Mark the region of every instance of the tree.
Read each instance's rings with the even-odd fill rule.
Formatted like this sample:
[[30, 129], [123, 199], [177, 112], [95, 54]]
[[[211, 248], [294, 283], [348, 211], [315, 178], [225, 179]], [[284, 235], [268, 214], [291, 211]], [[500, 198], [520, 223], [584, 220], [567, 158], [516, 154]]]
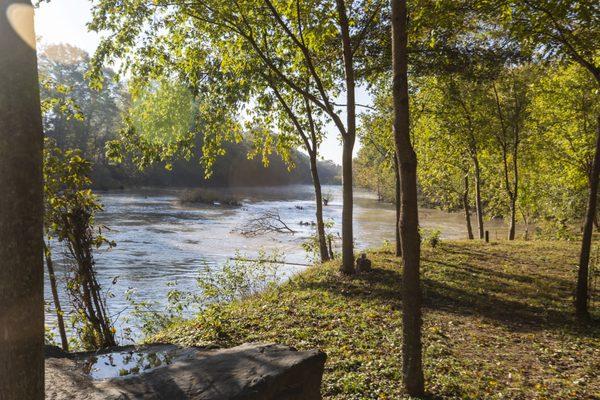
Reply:
[[0, 328], [2, 340], [0, 351], [0, 376], [2, 380], [2, 398], [9, 400], [31, 399], [40, 400], [44, 399], [44, 371], [43, 258], [42, 239], [43, 235], [42, 162], [42, 127], [33, 19], [34, 11], [29, 1], [2, 0], [0, 4], [0, 65], [0, 161], [0, 185], [2, 192], [0, 199], [0, 258], [2, 262], [0, 269]]
[[[454, 114], [451, 106], [441, 106], [448, 97], [434, 85], [426, 82], [436, 81], [433, 77], [419, 80], [421, 84], [418, 96], [428, 107], [415, 125], [413, 132], [415, 146], [419, 160], [419, 183], [427, 204], [438, 206], [448, 211], [454, 211], [463, 207], [465, 214], [465, 220], [468, 239], [474, 239], [471, 219], [471, 195], [470, 191], [471, 159], [459, 139], [461, 131], [455, 123], [451, 123], [448, 118], [460, 118], [460, 114]], [[441, 111], [448, 107], [448, 113]]]
[[492, 82], [491, 89], [496, 112], [497, 122], [492, 134], [501, 151], [502, 166], [504, 186], [509, 202], [510, 222], [508, 236], [508, 240], [515, 240], [517, 203], [519, 196], [519, 189], [520, 185], [519, 174], [520, 153], [522, 145], [528, 132], [526, 124], [530, 110], [531, 97], [530, 88], [532, 70], [524, 66], [507, 69], [496, 82]]
[[54, 237], [59, 241], [65, 243], [72, 264], [67, 277], [67, 287], [74, 311], [74, 320], [82, 345], [89, 350], [115, 346], [114, 330], [111, 323], [96, 275], [94, 265], [93, 251], [106, 243], [110, 247], [115, 245], [103, 237], [99, 228], [94, 226], [94, 214], [103, 207], [88, 187], [90, 183], [89, 175], [91, 167], [90, 162], [82, 157], [79, 150], [60, 150], [50, 138], [45, 141], [44, 161], [45, 228], [48, 235]]
[[[522, 44], [530, 48], [544, 58], [570, 59], [585, 68], [596, 80], [596, 86], [600, 88], [600, 65], [598, 65], [598, 43], [600, 43], [600, 15], [597, 9], [597, 2], [593, 0], [575, 1], [535, 0], [514, 0], [502, 4], [502, 21]], [[575, 309], [577, 316], [583, 320], [589, 320], [588, 301], [589, 262], [593, 228], [596, 212], [600, 164], [600, 115], [598, 115], [596, 146], [591, 170], [589, 195], [583, 232], [576, 289]], [[491, 2], [493, 8], [496, 2]]]
[[[276, 82], [276, 78], [269, 74], [261, 74], [271, 92], [264, 91], [258, 95], [259, 113], [263, 114], [265, 120], [271, 120], [274, 113], [278, 121], [277, 147], [285, 159], [289, 158], [289, 151], [299, 145], [308, 153], [312, 180], [315, 194], [315, 211], [320, 258], [322, 263], [330, 260], [330, 253], [328, 248], [323, 215], [323, 208], [324, 202], [318, 168], [318, 158], [319, 146], [322, 140], [322, 129], [321, 118], [322, 114], [319, 109], [315, 110], [308, 99], [289, 89], [284, 93], [285, 87], [281, 88]], [[308, 76], [306, 80], [308, 87], [311, 83]], [[290, 131], [297, 134], [290, 137]]]
[[[395, 250], [396, 256], [401, 256], [400, 219], [401, 195], [399, 168], [392, 128], [393, 116], [392, 97], [389, 92], [389, 82], [379, 82], [375, 87], [375, 103], [372, 111], [361, 116], [361, 122], [359, 132], [359, 136], [363, 145], [359, 151], [357, 159], [357, 182], [370, 189], [376, 189], [379, 199], [386, 201], [392, 200], [395, 205], [396, 218], [395, 241]], [[389, 179], [390, 170], [393, 171], [393, 180]], [[387, 194], [393, 191], [393, 195]]]
[[[382, 1], [357, 1], [347, 4], [344, 0], [310, 2], [298, 1], [245, 0], [228, 3], [213, 1], [191, 3], [158, 1], [151, 4], [141, 3], [124, 6], [114, 0], [101, 0], [96, 3], [94, 20], [90, 26], [97, 30], [108, 30], [115, 33], [104, 41], [95, 57], [95, 65], [102, 65], [108, 58], [126, 54], [128, 49], [135, 48], [134, 43], [139, 36], [143, 36], [146, 45], [139, 47], [138, 55], [158, 54], [168, 61], [160, 64], [162, 69], [180, 59], [186, 59], [190, 65], [201, 56], [205, 58], [214, 57], [220, 59], [219, 69], [238, 78], [236, 72], [243, 71], [238, 62], [244, 62], [247, 54], [260, 62], [259, 66], [276, 78], [279, 84], [305, 98], [322, 111], [335, 126], [343, 139], [343, 171], [344, 195], [342, 232], [343, 236], [343, 251], [342, 272], [351, 274], [354, 268], [352, 214], [352, 154], [356, 133], [356, 113], [355, 86], [360, 77], [357, 72], [361, 47], [374, 25], [380, 20]], [[335, 99], [340, 92], [345, 94], [346, 104], [342, 105], [346, 112], [346, 122], [342, 121]], [[249, 81], [236, 79], [237, 84], [246, 87]], [[304, 79], [308, 74], [312, 84], [306, 88]], [[195, 47], [192, 58], [187, 57], [188, 49]], [[223, 83], [215, 81], [217, 87], [223, 87]], [[153, 25], [157, 29], [145, 29]]]
[[[536, 173], [527, 178], [535, 184], [530, 188], [533, 192], [534, 210], [542, 218], [562, 225], [565, 221], [578, 220], [585, 214], [587, 194], [590, 189], [592, 174], [591, 168], [594, 155], [594, 148], [596, 132], [596, 119], [600, 111], [599, 91], [589, 89], [595, 85], [595, 80], [585, 69], [575, 63], [564, 65], [553, 62], [535, 82], [531, 110], [531, 125], [536, 135], [531, 135], [534, 159], [529, 162]], [[556, 168], [556, 162], [560, 163], [560, 168]]]
[[114, 80], [114, 72], [108, 69], [101, 70], [105, 83], [101, 91], [91, 87], [86, 75], [89, 63], [89, 55], [79, 48], [65, 44], [44, 46], [39, 57], [39, 70], [41, 85], [41, 97], [46, 103], [43, 118], [45, 135], [55, 140], [61, 149], [74, 148], [80, 149], [83, 155], [99, 167], [105, 163], [104, 152], [105, 143], [113, 138], [121, 123], [121, 113], [125, 99], [122, 85]]
[[[474, 180], [476, 213], [478, 228], [478, 236], [481, 240], [484, 236], [483, 185], [483, 170], [482, 159], [489, 144], [489, 133], [486, 127], [490, 124], [489, 115], [485, 108], [486, 92], [484, 83], [455, 74], [447, 74], [421, 79], [419, 96], [423, 98], [421, 102], [426, 105], [424, 121], [418, 128], [419, 136], [431, 137], [432, 143], [422, 139], [424, 153], [430, 146], [437, 154], [431, 155], [454, 166], [449, 172], [454, 171], [453, 180], [446, 181], [444, 177], [439, 176], [440, 172], [430, 170], [443, 167], [438, 165], [422, 167], [435, 174], [424, 174], [423, 182], [426, 187], [431, 188], [437, 184], [442, 185], [433, 188], [437, 198], [441, 194], [445, 196], [446, 206], [454, 207], [456, 202], [452, 198], [458, 193], [466, 194], [468, 199], [469, 184], [463, 177], [472, 175]], [[467, 230], [470, 223], [470, 216], [467, 220]], [[463, 201], [463, 207], [469, 203]]]
[[424, 380], [422, 366], [421, 328], [422, 324], [421, 307], [420, 268], [420, 244], [417, 195], [417, 159], [411, 142], [409, 117], [407, 33], [408, 18], [406, 0], [392, 0], [392, 45], [394, 121], [394, 135], [400, 170], [401, 196], [401, 220], [400, 225], [403, 265], [403, 291], [402, 295], [403, 313], [403, 383], [409, 395], [421, 397], [424, 393]]

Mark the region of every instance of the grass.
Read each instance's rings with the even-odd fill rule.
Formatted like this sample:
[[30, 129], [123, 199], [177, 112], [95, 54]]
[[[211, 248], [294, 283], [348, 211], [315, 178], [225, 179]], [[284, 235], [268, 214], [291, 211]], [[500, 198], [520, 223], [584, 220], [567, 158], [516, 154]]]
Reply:
[[[566, 242], [507, 242], [486, 244], [479, 242], [444, 242], [434, 249], [423, 245], [422, 266], [424, 301], [423, 349], [427, 391], [436, 399], [600, 399], [600, 325], [581, 327], [574, 322], [571, 311], [572, 295], [576, 272], [578, 244]], [[401, 386], [401, 264], [389, 248], [369, 253], [375, 267], [372, 272], [349, 279], [339, 276], [335, 262], [310, 268], [281, 286], [272, 288], [259, 295], [209, 309], [196, 319], [176, 324], [150, 340], [193, 345], [232, 346], [251, 341], [278, 342], [301, 349], [320, 348], [328, 355], [322, 390], [325, 399], [405, 399]]]

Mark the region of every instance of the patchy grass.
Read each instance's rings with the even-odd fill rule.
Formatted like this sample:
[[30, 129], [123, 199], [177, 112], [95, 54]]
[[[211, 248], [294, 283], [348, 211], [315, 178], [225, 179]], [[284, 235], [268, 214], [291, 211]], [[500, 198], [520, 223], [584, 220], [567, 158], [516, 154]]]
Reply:
[[[479, 242], [444, 242], [434, 249], [424, 246], [422, 257], [424, 300], [423, 346], [427, 389], [435, 399], [600, 399], [600, 326], [579, 327], [571, 315], [572, 295], [576, 274], [577, 244], [565, 242], [523, 242], [486, 244]], [[320, 348], [328, 355], [322, 391], [325, 399], [404, 399], [401, 387], [401, 264], [389, 248], [369, 253], [375, 267], [372, 272], [349, 279], [339, 276], [335, 263], [310, 268], [285, 284], [253, 297], [209, 309], [196, 319], [175, 325], [150, 340], [192, 345], [216, 344], [220, 346], [231, 346], [251, 341], [278, 342], [301, 349]]]

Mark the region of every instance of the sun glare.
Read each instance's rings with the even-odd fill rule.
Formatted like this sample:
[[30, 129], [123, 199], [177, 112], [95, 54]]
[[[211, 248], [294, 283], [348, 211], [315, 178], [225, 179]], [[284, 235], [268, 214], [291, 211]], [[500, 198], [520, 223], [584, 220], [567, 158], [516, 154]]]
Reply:
[[33, 23], [34, 10], [32, 6], [28, 4], [11, 4], [7, 9], [7, 18], [10, 25], [23, 41], [29, 45], [34, 50], [36, 46], [36, 42]]

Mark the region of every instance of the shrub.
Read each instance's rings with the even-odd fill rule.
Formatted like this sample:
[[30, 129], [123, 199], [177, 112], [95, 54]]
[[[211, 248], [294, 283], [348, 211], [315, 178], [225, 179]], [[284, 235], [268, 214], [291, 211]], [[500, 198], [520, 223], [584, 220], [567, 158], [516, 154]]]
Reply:
[[196, 203], [199, 204], [220, 205], [233, 206], [237, 207], [242, 205], [240, 200], [236, 198], [232, 195], [213, 190], [202, 188], [187, 190], [182, 193], [179, 198], [179, 202], [182, 204], [192, 204]]
[[432, 248], [435, 248], [440, 244], [441, 240], [441, 231], [437, 229], [422, 229], [421, 232], [421, 240], [423, 241]]

